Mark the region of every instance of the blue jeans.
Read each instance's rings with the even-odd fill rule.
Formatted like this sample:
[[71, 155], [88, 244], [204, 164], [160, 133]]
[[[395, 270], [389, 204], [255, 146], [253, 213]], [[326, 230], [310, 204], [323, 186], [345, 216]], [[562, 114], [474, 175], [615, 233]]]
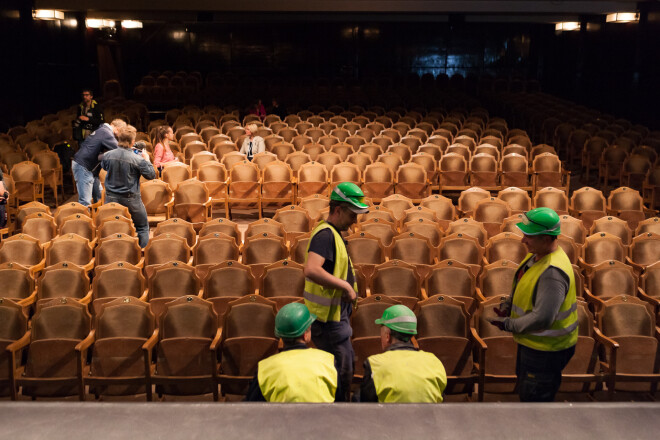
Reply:
[[72, 170], [76, 185], [79, 197], [78, 202], [86, 207], [92, 204], [92, 198], [96, 201], [100, 201], [102, 197], [101, 185], [98, 177], [95, 177], [93, 173], [83, 166], [72, 160]]
[[516, 371], [518, 379], [518, 390], [521, 402], [553, 402], [556, 394], [560, 386], [562, 377], [562, 371], [575, 353], [575, 346], [559, 351], [540, 351], [518, 344]]
[[114, 202], [122, 205], [128, 208], [137, 233], [140, 247], [145, 248], [149, 241], [149, 225], [146, 210], [142, 201], [140, 193], [127, 195], [117, 194], [106, 191], [106, 198], [105, 203], [109, 203]]

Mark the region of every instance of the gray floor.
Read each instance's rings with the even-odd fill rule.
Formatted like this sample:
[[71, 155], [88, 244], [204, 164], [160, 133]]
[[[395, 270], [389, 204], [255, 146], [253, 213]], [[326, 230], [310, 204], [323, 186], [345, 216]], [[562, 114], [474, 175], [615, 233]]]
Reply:
[[660, 403], [584, 403], [523, 404], [515, 403], [428, 405], [289, 404], [285, 405], [269, 404], [143, 403], [82, 403], [0, 402], [0, 439], [46, 439], [50, 440], [107, 439], [237, 439], [284, 440], [321, 438], [344, 439], [395, 439], [399, 440], [492, 438], [503, 439], [657, 439], [660, 432]]

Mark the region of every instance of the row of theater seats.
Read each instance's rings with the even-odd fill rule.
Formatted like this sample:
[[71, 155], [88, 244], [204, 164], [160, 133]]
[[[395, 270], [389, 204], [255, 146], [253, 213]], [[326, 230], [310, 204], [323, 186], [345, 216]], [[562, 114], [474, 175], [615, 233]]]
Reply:
[[[291, 205], [278, 210], [273, 219], [261, 219], [250, 224], [243, 236], [236, 223], [224, 218], [208, 221], [196, 230], [195, 225], [179, 218], [173, 218], [159, 223], [149, 244], [143, 251], [139, 248], [129, 213], [125, 207], [115, 204], [101, 205], [90, 216], [86, 207], [73, 203], [60, 207], [51, 217], [46, 206], [33, 203], [18, 211], [17, 219], [23, 219], [21, 233], [4, 240], [0, 249], [0, 263], [24, 266], [23, 275], [35, 277], [41, 272], [63, 265], [79, 266], [78, 272], [90, 271], [95, 267], [120, 262], [132, 264], [144, 272], [148, 280], [159, 265], [176, 261], [182, 264], [192, 264], [198, 279], [203, 280], [211, 266], [229, 261], [237, 261], [250, 267], [255, 277], [259, 278], [269, 265], [288, 259], [291, 269], [301, 269], [314, 220], [306, 208]], [[508, 265], [509, 276], [526, 253], [515, 224], [523, 219], [520, 213], [511, 216], [506, 202], [490, 197], [477, 202], [471, 217], [438, 219], [438, 214], [455, 209], [448, 199], [436, 194], [417, 207], [408, 199], [395, 195], [359, 218], [347, 238], [349, 254], [357, 270], [362, 292], [366, 292], [375, 268], [393, 260], [415, 268], [421, 280], [427, 277], [431, 268], [448, 260], [465, 265], [475, 277]], [[588, 278], [602, 268], [606, 273], [628, 275], [628, 281], [602, 285], [587, 296], [595, 305], [611, 294], [610, 288], [626, 288], [626, 294], [635, 295], [646, 270], [660, 260], [659, 222], [657, 216], [638, 223], [634, 240], [628, 222], [614, 216], [601, 216], [587, 229], [582, 219], [562, 214], [562, 233], [558, 242], [575, 266], [576, 274], [583, 274]], [[327, 215], [327, 198], [313, 197], [303, 204], [315, 212], [314, 219]], [[32, 290], [23, 280], [21, 291], [13, 296], [27, 303], [49, 297]], [[653, 290], [641, 295], [657, 307], [659, 292]], [[486, 288], [484, 297], [505, 293], [511, 283], [510, 278], [502, 291]], [[87, 289], [77, 289], [72, 297], [81, 298], [87, 295]]]
[[519, 94], [500, 93], [490, 95], [484, 100], [492, 109], [496, 109], [511, 122], [527, 130], [531, 138], [539, 142], [552, 144], [573, 170], [581, 166], [588, 181], [591, 172], [597, 171], [600, 182], [606, 187], [611, 181], [616, 185], [625, 185], [643, 191], [645, 202], [655, 209], [660, 205], [660, 199], [656, 188], [660, 179], [660, 173], [657, 161], [657, 154], [660, 147], [660, 132], [652, 131], [640, 124], [633, 125], [630, 121], [598, 112], [546, 94]]
[[[16, 399], [20, 393], [31, 398], [76, 395], [84, 401], [87, 387], [96, 397], [145, 393], [147, 400], [152, 400], [153, 385], [157, 394], [178, 395], [213, 394], [214, 400], [219, 399], [218, 384], [223, 395], [243, 395], [259, 361], [277, 352], [278, 342], [273, 333], [277, 304], [259, 295], [248, 295], [227, 303], [223, 319], [219, 319], [212, 303], [192, 294], [164, 302], [157, 319], [153, 312], [154, 304], [129, 296], [112, 299], [102, 303], [92, 319], [85, 305], [73, 299], [61, 298], [39, 302], [29, 327], [24, 308], [9, 299], [0, 298], [0, 315], [4, 317], [0, 341], [5, 349], [0, 356], [9, 367], [7, 377], [0, 376], [0, 391]], [[617, 391], [655, 393], [658, 376], [656, 357], [659, 335], [651, 306], [637, 298], [623, 295], [606, 300], [596, 313], [596, 321], [584, 302], [578, 301], [579, 337], [575, 355], [563, 372], [562, 392], [593, 393], [606, 384], [609, 398]], [[485, 393], [511, 393], [515, 391], [515, 343], [511, 335], [488, 324], [500, 300], [497, 296], [481, 302], [474, 314], [468, 313], [461, 299], [438, 294], [417, 303], [418, 333], [413, 342], [422, 349], [435, 354], [444, 364], [448, 377], [447, 394], [472, 394], [477, 383], [478, 400], [482, 401]], [[351, 320], [356, 361], [355, 379], [361, 379], [363, 359], [381, 351], [379, 329], [373, 322], [387, 307], [400, 302], [385, 295], [373, 295], [360, 300]], [[21, 363], [22, 351], [27, 349], [26, 364]]]

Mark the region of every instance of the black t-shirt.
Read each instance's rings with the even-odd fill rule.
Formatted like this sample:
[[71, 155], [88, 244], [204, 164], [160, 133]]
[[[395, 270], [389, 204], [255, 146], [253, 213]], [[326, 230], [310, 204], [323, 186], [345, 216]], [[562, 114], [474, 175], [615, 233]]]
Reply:
[[[323, 257], [325, 260], [322, 267], [328, 273], [333, 274], [334, 272], [336, 257], [335, 238], [332, 230], [326, 228], [315, 234], [310, 243], [309, 252], [313, 252]], [[341, 307], [341, 320], [348, 319], [352, 311], [352, 304], [347, 302], [342, 302]], [[349, 260], [349, 265], [347, 277], [347, 282], [353, 286], [355, 282], [351, 265]], [[327, 223], [332, 227], [334, 228], [333, 224]], [[346, 247], [346, 243], [344, 240], [344, 244]]]

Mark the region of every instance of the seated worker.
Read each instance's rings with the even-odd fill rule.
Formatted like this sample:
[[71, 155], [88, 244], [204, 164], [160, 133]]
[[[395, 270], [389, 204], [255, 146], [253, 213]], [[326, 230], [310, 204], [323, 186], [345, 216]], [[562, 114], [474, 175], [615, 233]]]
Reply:
[[275, 336], [282, 338], [284, 346], [281, 352], [259, 362], [257, 372], [251, 384], [245, 400], [250, 401], [334, 403], [338, 380], [338, 375], [334, 365], [334, 356], [324, 351], [306, 347], [311, 340], [311, 324], [316, 320], [316, 316], [310, 313], [305, 305], [298, 303], [290, 303], [281, 308], [275, 319]]
[[381, 318], [374, 321], [381, 326], [381, 345], [385, 352], [369, 357], [364, 363], [364, 377], [361, 385], [360, 402], [401, 403], [439, 403], [443, 401], [443, 395], [447, 382], [446, 372], [443, 365], [435, 355], [416, 349], [410, 341], [411, 337], [416, 334], [417, 320], [415, 314], [405, 305], [394, 305], [385, 310]]

